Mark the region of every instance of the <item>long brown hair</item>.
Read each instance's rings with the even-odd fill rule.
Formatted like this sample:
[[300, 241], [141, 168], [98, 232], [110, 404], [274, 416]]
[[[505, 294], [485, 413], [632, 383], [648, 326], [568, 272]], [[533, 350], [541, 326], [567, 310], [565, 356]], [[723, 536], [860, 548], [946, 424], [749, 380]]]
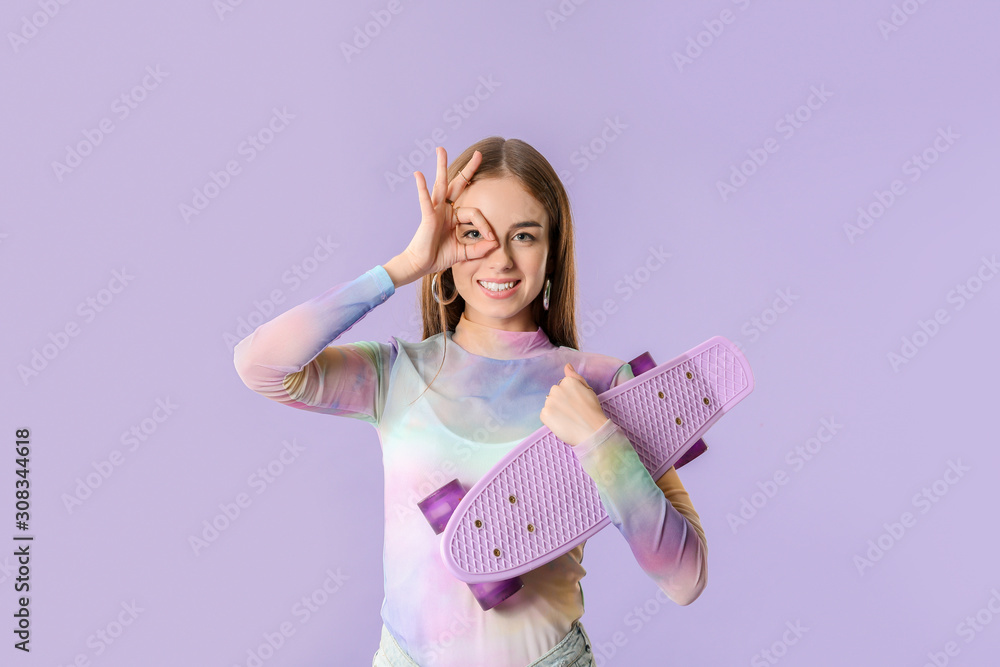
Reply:
[[[477, 149], [482, 155], [482, 160], [469, 185], [480, 180], [513, 176], [545, 209], [549, 222], [549, 252], [546, 264], [546, 277], [551, 280], [550, 303], [547, 311], [542, 306], [544, 288], [530, 306], [534, 320], [554, 345], [577, 349], [575, 247], [570, 202], [562, 182], [546, 158], [530, 145], [522, 140], [490, 136], [468, 147], [448, 167], [447, 182], [451, 182], [468, 163]], [[424, 276], [418, 297], [423, 323], [423, 340], [446, 330], [453, 332], [465, 308], [465, 302], [455, 288], [451, 267], [437, 273]], [[431, 287], [433, 276], [437, 275], [436, 286], [440, 303], [432, 296]], [[443, 355], [438, 374], [445, 361]], [[446, 301], [443, 294], [452, 294]]]

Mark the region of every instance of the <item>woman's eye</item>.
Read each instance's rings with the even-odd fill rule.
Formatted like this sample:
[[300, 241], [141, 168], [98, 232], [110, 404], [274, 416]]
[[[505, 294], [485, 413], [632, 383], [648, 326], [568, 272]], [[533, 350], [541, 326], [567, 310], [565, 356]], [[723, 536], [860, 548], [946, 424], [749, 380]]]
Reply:
[[[520, 237], [526, 237], [519, 240], [531, 242], [536, 239], [533, 234], [522, 232], [515, 235], [515, 238]], [[479, 230], [475, 229], [471, 229], [463, 234], [463, 238], [468, 238], [472, 234], [476, 234], [477, 238], [481, 237]]]

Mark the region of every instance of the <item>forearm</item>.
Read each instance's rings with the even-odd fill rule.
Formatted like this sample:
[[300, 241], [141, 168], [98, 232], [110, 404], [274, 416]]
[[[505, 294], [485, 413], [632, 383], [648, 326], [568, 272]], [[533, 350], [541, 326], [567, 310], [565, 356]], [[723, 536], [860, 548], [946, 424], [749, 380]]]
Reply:
[[240, 376], [249, 387], [256, 390], [277, 385], [287, 374], [299, 371], [335, 340], [359, 321], [373, 308], [387, 299], [395, 291], [395, 286], [381, 266], [377, 266], [354, 279], [334, 286], [316, 297], [298, 305], [262, 324], [234, 347], [234, 362]]
[[[690, 604], [700, 595], [707, 582], [707, 544], [697, 515], [673, 468], [657, 482], [645, 468], [625, 434], [608, 419], [593, 435], [573, 448], [586, 472], [594, 479], [605, 507], [614, 524], [626, 539], [639, 565], [672, 600], [682, 605]], [[668, 498], [677, 500], [677, 507]]]

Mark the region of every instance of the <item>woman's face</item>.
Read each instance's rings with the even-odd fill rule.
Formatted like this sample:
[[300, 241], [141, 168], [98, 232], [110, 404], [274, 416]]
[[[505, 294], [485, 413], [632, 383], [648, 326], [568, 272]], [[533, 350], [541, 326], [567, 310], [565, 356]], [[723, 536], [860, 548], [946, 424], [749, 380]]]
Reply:
[[[509, 177], [480, 179], [467, 187], [456, 201], [456, 206], [479, 208], [500, 244], [482, 258], [458, 262], [451, 267], [457, 290], [465, 301], [465, 317], [474, 322], [495, 328], [513, 331], [533, 331], [537, 329], [529, 307], [544, 287], [546, 263], [549, 247], [549, 221], [543, 206], [521, 186], [517, 179]], [[457, 232], [461, 242], [474, 243], [483, 237], [471, 223], [459, 223]], [[494, 291], [479, 282], [516, 283], [512, 288]]]

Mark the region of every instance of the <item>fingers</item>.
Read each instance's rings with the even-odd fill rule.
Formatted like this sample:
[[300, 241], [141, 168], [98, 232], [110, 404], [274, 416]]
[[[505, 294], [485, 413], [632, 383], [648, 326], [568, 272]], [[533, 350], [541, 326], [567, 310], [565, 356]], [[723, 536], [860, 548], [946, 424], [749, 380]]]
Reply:
[[482, 161], [482, 154], [477, 150], [470, 159], [468, 163], [462, 168], [449, 185], [448, 190], [448, 198], [455, 202], [468, 185], [468, 181], [471, 181], [476, 170]]
[[[443, 201], [447, 196], [447, 157], [446, 150], [439, 145], [436, 150], [437, 152], [437, 170], [433, 193], [431, 199], [435, 206]], [[452, 199], [454, 202], [454, 197], [447, 197]]]
[[[479, 209], [471, 207], [456, 207], [454, 211], [455, 218], [454, 222], [456, 242], [464, 248], [460, 255], [464, 255], [464, 261], [480, 259], [499, 247], [499, 243], [492, 228]], [[478, 232], [478, 236], [474, 232]]]
[[414, 175], [416, 182], [422, 215], [426, 216], [432, 214], [434, 206], [432, 202], [426, 186], [426, 181], [424, 175], [419, 171], [415, 171]]
[[474, 221], [473, 223], [480, 235], [480, 240], [475, 240], [473, 235], [466, 237], [470, 230], [468, 225], [461, 225], [457, 227], [457, 232], [460, 244], [464, 245], [467, 260], [479, 259], [486, 256], [499, 246], [499, 241], [496, 240], [482, 215], [478, 210], [472, 209], [478, 214], [482, 221], [481, 223]]
[[480, 151], [476, 150], [469, 161], [450, 183], [447, 182], [447, 173], [448, 165], [446, 148], [437, 145], [436, 150], [437, 161], [435, 182], [430, 198], [432, 206], [436, 206], [447, 199], [455, 202], [468, 185], [482, 161], [482, 155]]
[[[472, 243], [474, 248], [487, 246], [491, 249], [497, 245], [496, 237], [489, 223], [479, 209], [471, 207], [455, 207], [456, 234], [460, 243]], [[477, 240], [473, 235], [468, 235], [472, 228], [476, 229], [481, 237]], [[482, 252], [475, 257], [482, 257], [486, 252]], [[470, 259], [472, 259], [472, 253], [470, 248]]]
[[587, 388], [592, 390], [592, 388], [583, 376], [578, 373], [573, 367], [571, 363], [567, 363], [564, 368], [565, 374], [566, 372], [566, 377], [570, 377], [577, 380], [583, 384]]
[[470, 246], [466, 246], [467, 260], [479, 259], [485, 256], [497, 247], [497, 242], [492, 240], [482, 240]]

